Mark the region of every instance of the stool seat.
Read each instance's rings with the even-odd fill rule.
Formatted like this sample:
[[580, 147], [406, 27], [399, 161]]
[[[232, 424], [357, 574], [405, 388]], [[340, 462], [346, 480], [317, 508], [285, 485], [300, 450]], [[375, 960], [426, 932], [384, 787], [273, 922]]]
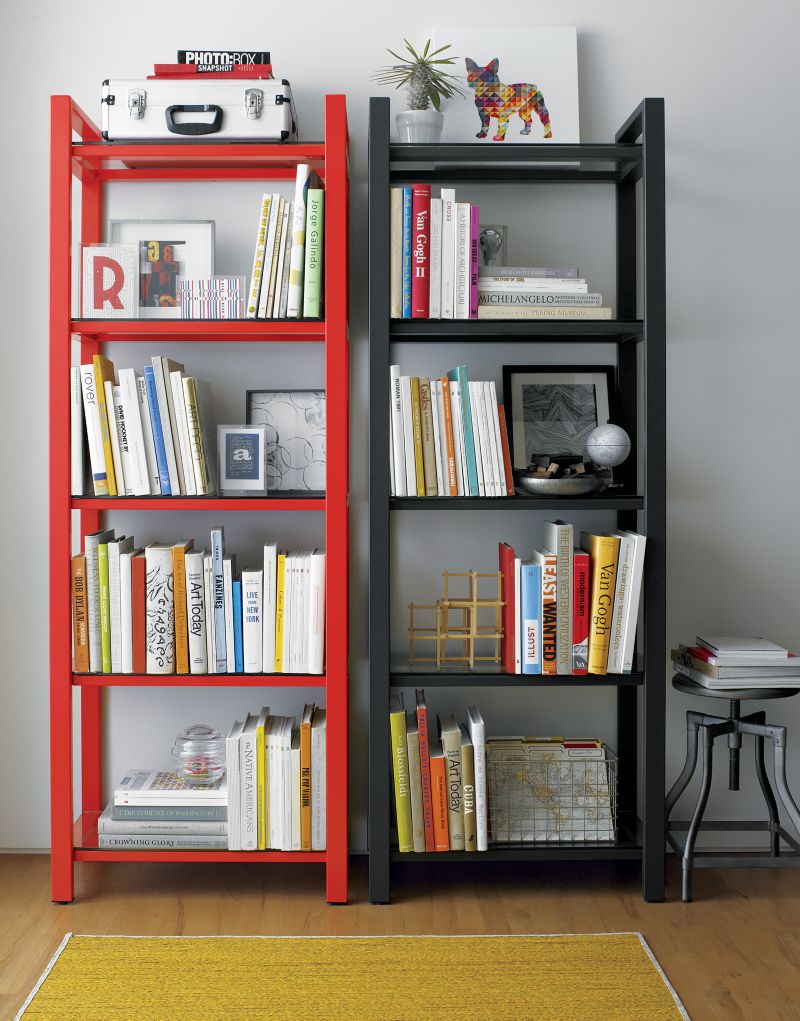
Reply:
[[735, 687], [720, 689], [710, 689], [682, 674], [677, 672], [672, 679], [672, 684], [675, 689], [687, 693], [703, 697], [709, 697], [722, 698], [730, 700], [760, 700], [784, 698], [794, 696], [800, 692], [800, 688], [768, 687]]

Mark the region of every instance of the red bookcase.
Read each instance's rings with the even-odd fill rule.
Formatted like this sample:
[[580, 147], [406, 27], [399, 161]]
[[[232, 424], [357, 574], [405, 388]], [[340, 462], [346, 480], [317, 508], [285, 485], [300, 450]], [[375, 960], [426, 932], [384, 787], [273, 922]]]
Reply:
[[[326, 97], [324, 142], [286, 144], [110, 144], [102, 141], [98, 128], [67, 95], [51, 99], [50, 322], [50, 668], [52, 900], [64, 903], [74, 899], [74, 862], [83, 861], [324, 862], [328, 902], [347, 902], [348, 740], [348, 340], [347, 307], [348, 140], [345, 96]], [[73, 673], [71, 642], [70, 556], [87, 533], [99, 529], [106, 513], [115, 509], [202, 510], [270, 515], [264, 532], [279, 534], [280, 512], [325, 512], [326, 582], [326, 671], [324, 675], [172, 675], [167, 677]], [[69, 367], [76, 349], [82, 363], [116, 340], [154, 345], [164, 341], [254, 343], [316, 342], [324, 345], [327, 416], [327, 489], [323, 499], [171, 497], [129, 498], [70, 497]], [[103, 806], [103, 689], [122, 685], [148, 688], [209, 686], [304, 687], [323, 689], [327, 715], [327, 850], [323, 852], [134, 851], [100, 850], [97, 845], [96, 819]], [[310, 163], [324, 178], [326, 193], [325, 321], [92, 321], [71, 319], [72, 260], [78, 244], [102, 241], [104, 190], [115, 181], [290, 181], [299, 162]], [[73, 772], [73, 715], [80, 719], [81, 813], [75, 819]], [[73, 208], [80, 208], [80, 223], [73, 228]], [[81, 205], [73, 207], [74, 187], [78, 190]], [[74, 537], [72, 512], [78, 512]]]

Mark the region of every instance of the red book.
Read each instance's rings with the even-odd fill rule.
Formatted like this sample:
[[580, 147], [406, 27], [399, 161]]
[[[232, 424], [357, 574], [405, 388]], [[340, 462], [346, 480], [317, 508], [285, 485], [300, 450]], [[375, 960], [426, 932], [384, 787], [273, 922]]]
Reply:
[[146, 580], [146, 565], [145, 554], [141, 553], [131, 558], [131, 588], [132, 610], [132, 662], [134, 674], [146, 674], [146, 627], [145, 604]]
[[419, 738], [420, 760], [423, 813], [426, 851], [435, 851], [435, 846], [433, 815], [433, 804], [431, 778], [429, 744], [428, 717], [424, 689], [416, 689], [416, 695], [418, 732]]
[[503, 635], [501, 643], [501, 655], [503, 667], [507, 673], [514, 674], [516, 669], [515, 662], [516, 620], [515, 597], [515, 551], [508, 543], [499, 543], [499, 569], [501, 573], [501, 598], [504, 604], [502, 609]]
[[430, 264], [430, 211], [431, 185], [414, 185], [412, 189], [412, 237], [411, 304], [411, 318], [429, 318]]
[[434, 848], [437, 852], [449, 850], [449, 837], [446, 766], [441, 742], [434, 742], [431, 746], [430, 762], [433, 804]]
[[581, 675], [588, 673], [588, 661], [590, 582], [590, 555], [582, 550], [575, 549], [573, 561], [573, 631], [572, 674]]
[[508, 496], [515, 495], [515, 491], [506, 419], [503, 405], [499, 403], [498, 407], [499, 423], [501, 438], [503, 463]]

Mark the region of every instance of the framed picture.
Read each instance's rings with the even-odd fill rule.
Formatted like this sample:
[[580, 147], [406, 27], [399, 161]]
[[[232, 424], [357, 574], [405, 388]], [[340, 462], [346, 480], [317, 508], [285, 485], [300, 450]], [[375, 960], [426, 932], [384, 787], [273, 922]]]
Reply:
[[217, 430], [220, 492], [224, 495], [266, 495], [268, 490], [266, 466], [266, 441], [267, 431], [265, 425], [218, 425]]
[[513, 465], [515, 469], [525, 469], [536, 455], [558, 456], [568, 454], [579, 456], [585, 455], [587, 437], [594, 428], [609, 421], [613, 409], [615, 366], [594, 365], [590, 366], [503, 366], [503, 390]]
[[137, 287], [137, 246], [132, 244], [99, 244], [82, 246], [82, 317], [87, 318], [117, 319], [124, 318], [136, 318], [138, 314]]
[[488, 144], [517, 143], [577, 143], [579, 139], [577, 36], [576, 27], [504, 27], [500, 28], [435, 28], [433, 49], [449, 43], [451, 48], [444, 55], [455, 57], [455, 64], [447, 69], [457, 76], [465, 98], [455, 96], [443, 105], [444, 121], [443, 142], [478, 142]]
[[180, 318], [180, 296], [178, 286], [178, 277], [209, 277], [214, 275], [214, 250], [215, 222], [211, 220], [174, 221], [170, 220], [111, 220], [110, 225], [112, 243], [137, 244], [139, 252], [139, 318]]
[[270, 491], [288, 492], [324, 493], [326, 482], [326, 398], [324, 390], [262, 390], [247, 390], [246, 421], [250, 424], [265, 425], [267, 430], [267, 472]]

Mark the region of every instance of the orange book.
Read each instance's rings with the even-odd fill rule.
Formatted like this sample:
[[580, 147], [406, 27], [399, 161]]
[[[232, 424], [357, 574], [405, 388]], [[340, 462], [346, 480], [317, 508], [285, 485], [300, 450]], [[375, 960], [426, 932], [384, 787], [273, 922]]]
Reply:
[[73, 637], [74, 669], [76, 673], [86, 673], [90, 672], [89, 657], [87, 605], [86, 576], [85, 554], [79, 554], [71, 557], [71, 578]]
[[445, 430], [444, 440], [447, 458], [447, 488], [450, 496], [457, 496], [458, 492], [457, 481], [457, 473], [455, 457], [455, 449], [451, 401], [450, 396], [449, 379], [445, 376], [440, 379], [442, 394], [442, 400]]
[[509, 442], [506, 419], [503, 405], [499, 403], [498, 408], [499, 423], [501, 439], [504, 471], [508, 496], [515, 495], [515, 491], [510, 452]]
[[146, 660], [146, 561], [144, 552], [131, 557], [131, 588], [132, 610], [132, 665], [134, 674], [143, 674], [147, 673]]
[[311, 734], [313, 715], [316, 708], [314, 704], [305, 704], [301, 718], [300, 733], [300, 813], [301, 835], [301, 851], [312, 851], [311, 829], [312, 825], [312, 786], [311, 763]]
[[188, 623], [188, 615], [186, 591], [185, 552], [193, 547], [193, 539], [182, 543], [173, 544], [172, 548], [174, 599], [174, 615], [176, 659], [176, 673], [183, 674], [189, 674]]
[[434, 847], [437, 852], [449, 850], [449, 837], [446, 767], [441, 741], [430, 743], [430, 765], [433, 811]]

